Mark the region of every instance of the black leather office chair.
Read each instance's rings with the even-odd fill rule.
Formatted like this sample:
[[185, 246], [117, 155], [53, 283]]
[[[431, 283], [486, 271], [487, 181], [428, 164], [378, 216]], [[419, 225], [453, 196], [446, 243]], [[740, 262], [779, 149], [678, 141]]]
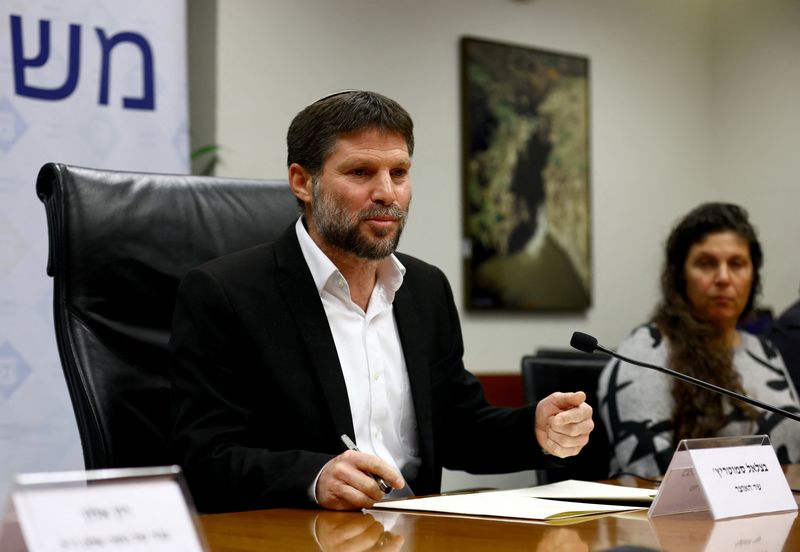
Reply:
[[179, 281], [190, 268], [215, 257], [277, 238], [299, 215], [298, 205], [286, 182], [96, 170], [59, 164], [47, 164], [39, 171], [36, 190], [46, 209], [49, 237], [48, 275], [54, 277], [54, 311], [58, 349], [79, 429], [86, 469], [173, 464], [169, 423], [168, 345], [172, 313]]
[[586, 402], [593, 408], [593, 419], [595, 426], [588, 443], [579, 455], [567, 461], [564, 467], [537, 470], [537, 482], [541, 484], [568, 479], [595, 480], [608, 478], [609, 472], [609, 464], [611, 453], [608, 436], [600, 416], [600, 412], [597, 393], [599, 375], [609, 358], [605, 355], [590, 355], [583, 353], [555, 350], [542, 350], [535, 355], [525, 355], [522, 360], [522, 375], [525, 398], [526, 402], [536, 402], [556, 391], [584, 391], [587, 396]]

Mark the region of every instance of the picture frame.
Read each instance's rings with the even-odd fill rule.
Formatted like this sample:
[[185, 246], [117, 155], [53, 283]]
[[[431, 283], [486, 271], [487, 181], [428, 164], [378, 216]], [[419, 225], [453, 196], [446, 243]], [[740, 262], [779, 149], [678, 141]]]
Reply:
[[462, 129], [463, 251], [465, 306], [470, 311], [512, 310], [521, 311], [582, 311], [591, 306], [592, 292], [589, 119], [589, 61], [587, 57], [463, 36], [460, 42]]

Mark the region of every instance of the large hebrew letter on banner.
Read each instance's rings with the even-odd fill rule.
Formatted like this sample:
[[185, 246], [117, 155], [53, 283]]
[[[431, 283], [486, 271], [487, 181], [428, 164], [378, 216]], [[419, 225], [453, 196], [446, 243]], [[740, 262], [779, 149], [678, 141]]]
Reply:
[[123, 42], [130, 42], [138, 46], [142, 54], [143, 97], [139, 98], [123, 97], [123, 107], [132, 109], [155, 110], [153, 63], [152, 51], [150, 45], [142, 35], [131, 32], [122, 32], [107, 38], [103, 29], [95, 28], [96, 32], [100, 41], [102, 53], [99, 104], [108, 105], [110, 66], [110, 58], [111, 50], [117, 45]]
[[23, 41], [21, 17], [16, 15], [11, 15], [12, 50], [15, 86], [15, 91], [18, 95], [47, 100], [61, 100], [71, 95], [77, 86], [80, 66], [80, 25], [69, 24], [69, 54], [68, 73], [65, 83], [60, 87], [52, 89], [26, 85], [25, 69], [45, 66], [50, 56], [50, 21], [42, 19], [39, 20], [39, 52], [37, 56], [32, 58], [25, 58], [23, 50]]

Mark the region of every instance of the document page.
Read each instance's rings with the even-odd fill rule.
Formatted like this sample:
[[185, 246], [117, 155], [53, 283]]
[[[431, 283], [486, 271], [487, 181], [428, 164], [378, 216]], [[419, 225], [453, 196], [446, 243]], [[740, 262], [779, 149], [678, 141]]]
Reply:
[[609, 484], [576, 480], [566, 480], [560, 482], [528, 488], [518, 489], [514, 491], [530, 497], [568, 500], [586, 500], [603, 503], [608, 502], [621, 503], [619, 502], [651, 503], [659, 489], [635, 488]]
[[624, 500], [644, 501], [653, 499], [654, 490], [634, 489], [596, 483], [589, 483], [571, 480], [543, 486], [501, 491], [492, 491], [413, 498], [385, 501], [374, 504], [373, 509], [382, 509], [446, 513], [464, 515], [512, 518], [535, 520], [554, 520], [605, 513], [628, 511], [643, 508], [632, 505], [606, 504], [598, 502], [574, 502], [574, 500], [586, 500], [590, 499], [619, 501]]

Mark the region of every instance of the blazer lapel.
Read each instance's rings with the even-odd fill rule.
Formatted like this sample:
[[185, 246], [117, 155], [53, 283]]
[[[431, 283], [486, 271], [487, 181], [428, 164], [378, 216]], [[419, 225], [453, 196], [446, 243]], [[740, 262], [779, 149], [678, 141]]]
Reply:
[[336, 439], [344, 432], [353, 439], [354, 431], [347, 391], [338, 356], [327, 318], [312, 277], [301, 251], [293, 224], [276, 242], [276, 259], [282, 275], [278, 284], [285, 296], [289, 308], [299, 328], [313, 366], [321, 385], [337, 434]]
[[424, 474], [426, 479], [434, 480], [433, 429], [431, 389], [430, 375], [427, 355], [420, 345], [425, 342], [420, 321], [415, 310], [413, 294], [405, 283], [396, 293], [394, 303], [394, 313], [397, 324], [408, 372], [417, 421], [418, 435], [423, 468], [428, 472]]

